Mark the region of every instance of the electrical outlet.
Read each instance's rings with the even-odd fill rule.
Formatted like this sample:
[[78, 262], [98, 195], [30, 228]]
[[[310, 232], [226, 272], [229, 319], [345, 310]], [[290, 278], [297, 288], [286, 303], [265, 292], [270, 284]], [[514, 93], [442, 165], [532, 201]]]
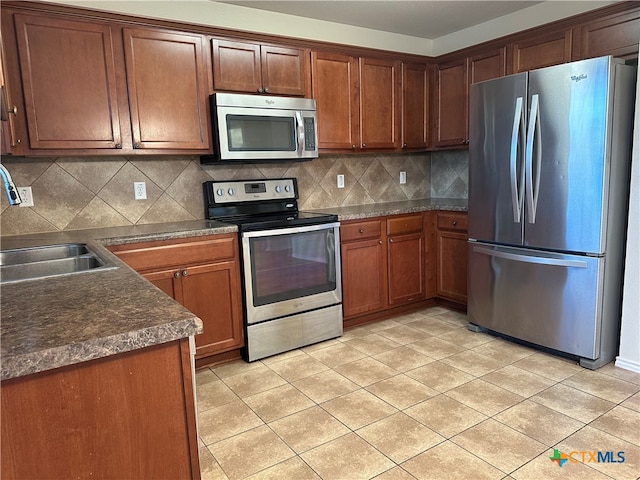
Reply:
[[25, 207], [34, 207], [34, 201], [32, 193], [32, 189], [29, 185], [29, 187], [16, 187], [22, 201], [18, 206]]
[[144, 182], [134, 182], [134, 198], [137, 200], [142, 200], [147, 198], [146, 189], [146, 183]]
[[406, 173], [405, 171], [401, 171], [400, 173], [399, 182], [401, 184], [406, 184], [407, 179], [406, 177]]
[[344, 175], [342, 174], [338, 174], [337, 177], [337, 188], [344, 188], [345, 186], [345, 182]]

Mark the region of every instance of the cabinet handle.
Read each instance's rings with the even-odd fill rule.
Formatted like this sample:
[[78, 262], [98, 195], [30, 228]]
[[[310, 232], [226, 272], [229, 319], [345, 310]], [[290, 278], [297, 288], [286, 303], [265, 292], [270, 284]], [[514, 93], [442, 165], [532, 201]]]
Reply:
[[393, 238], [390, 238], [389, 241], [391, 243], [395, 242], [394, 241]]
[[257, 89], [258, 93], [263, 93], [263, 88], [261, 87]]
[[352, 146], [353, 149], [356, 149], [357, 147], [354, 143]]
[[360, 228], [362, 229], [359, 229], [359, 232], [360, 234], [364, 233], [364, 229]]
[[379, 240], [379, 244], [382, 245], [383, 243], [383, 241], [381, 240]]
[[265, 94], [266, 93], [269, 93], [269, 88], [268, 87], [264, 89]]
[[115, 146], [116, 149], [122, 149], [122, 144], [118, 143], [116, 143]]
[[405, 143], [404, 142], [402, 148], [407, 148], [407, 144]]
[[17, 110], [17, 106], [14, 105], [12, 108], [8, 108], [7, 111], [7, 113], [15, 115], [17, 115], [18, 109]]
[[367, 146], [364, 142], [362, 145], [362, 148], [366, 148]]
[[134, 149], [138, 149], [142, 148], [140, 143], [134, 143], [133, 146]]
[[180, 272], [176, 272], [173, 274], [174, 278], [179, 278], [180, 276]]
[[456, 226], [457, 224], [457, 220], [456, 222], [455, 220], [451, 222], [453, 226]]
[[186, 276], [188, 275], [188, 271], [187, 270], [183, 270], [182, 272], [182, 276]]

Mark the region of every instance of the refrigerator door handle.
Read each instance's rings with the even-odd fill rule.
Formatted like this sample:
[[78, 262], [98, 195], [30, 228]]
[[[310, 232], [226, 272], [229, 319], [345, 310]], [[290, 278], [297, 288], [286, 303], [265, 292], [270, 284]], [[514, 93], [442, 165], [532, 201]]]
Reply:
[[[518, 147], [524, 144], [524, 136], [525, 130], [524, 126], [523, 97], [518, 97], [516, 101], [512, 131], [510, 154], [510, 168], [511, 194], [514, 222], [520, 224], [521, 218], [522, 197], [524, 190], [524, 169], [522, 169], [520, 182], [518, 182], [517, 173]], [[522, 135], [522, 141], [520, 138]]]
[[473, 251], [482, 254], [495, 257], [527, 263], [540, 264], [565, 267], [588, 268], [588, 264], [586, 261], [578, 260], [570, 260], [562, 258], [553, 258], [519, 254], [511, 253], [481, 246], [473, 245]]
[[[542, 156], [540, 132], [539, 98], [538, 94], [533, 94], [531, 100], [531, 107], [526, 145], [525, 158], [526, 179], [527, 181], [526, 194], [529, 223], [535, 223], [537, 203], [538, 203], [541, 161]], [[536, 174], [534, 183], [533, 166], [533, 153], [536, 136], [538, 137], [536, 148]]]

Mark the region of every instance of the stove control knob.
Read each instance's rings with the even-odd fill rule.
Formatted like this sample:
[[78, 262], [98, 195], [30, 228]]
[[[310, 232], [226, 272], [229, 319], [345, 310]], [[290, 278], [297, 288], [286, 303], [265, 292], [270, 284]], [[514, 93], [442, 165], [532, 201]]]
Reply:
[[222, 188], [218, 188], [216, 192], [218, 196], [223, 196], [225, 192], [224, 191]]
[[291, 186], [287, 184], [285, 187], [285, 191], [288, 192], [292, 191], [291, 190]]
[[275, 188], [276, 193], [281, 193], [282, 189], [281, 186], [277, 185]]
[[235, 194], [235, 190], [233, 188], [229, 188], [227, 193], [231, 196], [233, 196]]

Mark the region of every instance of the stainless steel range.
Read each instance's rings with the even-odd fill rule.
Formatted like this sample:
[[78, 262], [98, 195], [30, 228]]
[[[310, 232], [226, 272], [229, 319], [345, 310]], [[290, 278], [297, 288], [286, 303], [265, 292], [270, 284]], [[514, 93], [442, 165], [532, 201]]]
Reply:
[[296, 178], [235, 181], [209, 181], [204, 183], [205, 214], [207, 218], [238, 225], [241, 256], [246, 347], [243, 356], [248, 362], [343, 335], [343, 328], [341, 303], [342, 299], [338, 218], [334, 215], [299, 211], [297, 203], [298, 194]]

